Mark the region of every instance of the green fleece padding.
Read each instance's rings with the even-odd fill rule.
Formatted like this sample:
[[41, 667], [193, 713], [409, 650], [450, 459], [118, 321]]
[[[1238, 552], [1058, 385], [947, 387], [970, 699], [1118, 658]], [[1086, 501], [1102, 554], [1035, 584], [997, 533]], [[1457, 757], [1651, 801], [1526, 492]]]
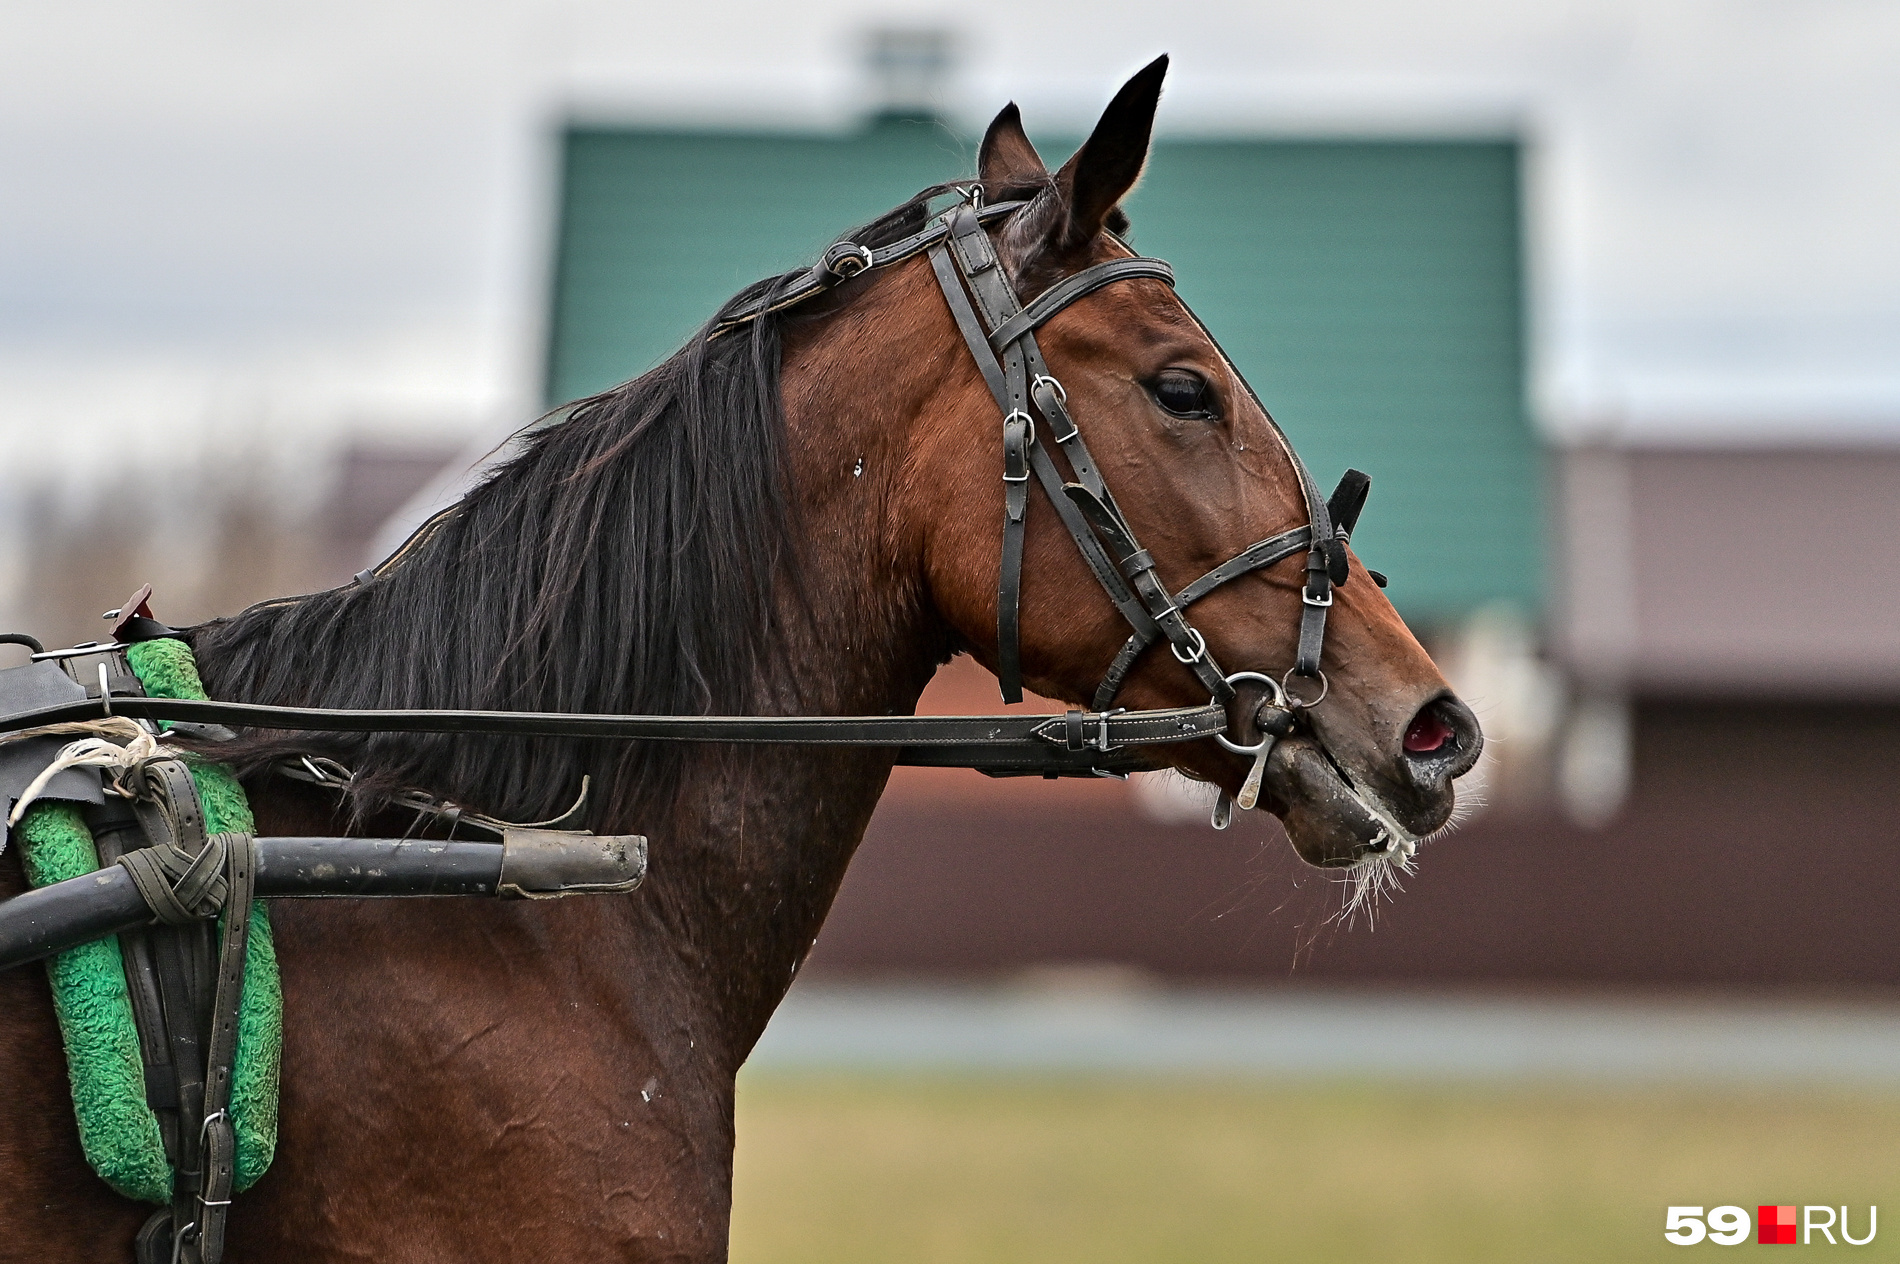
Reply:
[[[119, 1194], [145, 1202], [169, 1203], [173, 1184], [157, 1121], [146, 1102], [141, 1054], [117, 936], [84, 944], [48, 960], [47, 969], [66, 1052], [78, 1130], [84, 1153], [94, 1170]], [[93, 840], [77, 805], [49, 800], [30, 807], [16, 831], [28, 880], [36, 887], [81, 876], [99, 868]]]
[[[107, 938], [58, 955], [47, 964], [65, 1044], [82, 1148], [94, 1169], [118, 1193], [146, 1202], [170, 1202], [172, 1179], [155, 1117], [145, 1102], [143, 1068], [117, 938]], [[267, 913], [261, 901], [252, 910], [231, 1102], [236, 1148], [235, 1189], [245, 1190], [266, 1172], [275, 1152], [282, 1029], [282, 992]], [[28, 881], [37, 886], [83, 875], [98, 868], [96, 850], [78, 807], [69, 803], [45, 802], [30, 808], [18, 831]], [[150, 697], [205, 698], [188, 646], [167, 638], [130, 647], [127, 657]], [[192, 760], [191, 769], [210, 832], [254, 832], [254, 821], [242, 788], [227, 769], [212, 763]]]

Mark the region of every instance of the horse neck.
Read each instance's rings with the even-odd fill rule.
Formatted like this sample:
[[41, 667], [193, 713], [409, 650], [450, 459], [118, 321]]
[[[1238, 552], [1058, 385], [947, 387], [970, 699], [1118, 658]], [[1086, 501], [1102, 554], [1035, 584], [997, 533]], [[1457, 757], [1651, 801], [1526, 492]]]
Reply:
[[[803, 544], [800, 596], [791, 596], [758, 691], [765, 709], [786, 714], [889, 714], [910, 712], [936, 668], [956, 647], [925, 593], [915, 525], [893, 518], [905, 477], [909, 428], [930, 392], [896, 352], [908, 331], [880, 319], [886, 301], [837, 314], [810, 343], [787, 346], [784, 398]], [[628, 822], [648, 834], [656, 859], [646, 897], [674, 944], [692, 943], [718, 996], [712, 1017], [726, 1027], [735, 1058], [744, 1058], [809, 953], [892, 769], [889, 751], [755, 746], [701, 749], [666, 822]], [[880, 343], [891, 347], [847, 362], [842, 357]]]
[[[769, 746], [691, 747], [669, 794], [645, 794], [612, 773], [595, 782], [594, 829], [648, 835], [653, 859], [647, 885], [623, 900], [624, 913], [608, 919], [624, 942], [575, 945], [575, 951], [627, 960], [629, 982], [667, 968], [685, 992], [702, 994], [703, 1022], [724, 1029], [734, 1067], [749, 1049], [813, 944], [890, 771], [890, 752]], [[909, 429], [927, 393], [901, 355], [906, 336], [938, 332], [879, 325], [888, 297], [836, 315], [788, 342], [782, 384], [800, 583], [781, 587], [777, 618], [754, 682], [755, 712], [784, 714], [907, 713], [952, 645], [924, 592], [915, 525], [894, 521]], [[341, 596], [326, 607], [335, 620], [323, 623], [286, 606], [194, 633], [207, 683], [216, 697], [340, 706], [502, 706], [514, 709], [639, 711], [638, 700], [606, 689], [580, 698], [542, 691], [489, 700], [476, 692], [434, 697], [424, 665], [443, 647], [371, 635], [376, 606]], [[412, 784], [497, 812], [500, 780], [450, 762], [417, 766]], [[317, 626], [328, 644], [358, 643], [363, 651], [321, 670], [276, 671], [269, 664], [298, 664]], [[436, 584], [436, 599], [468, 606], [459, 618], [484, 618], [477, 593], [439, 592], [446, 582], [397, 570], [391, 593]], [[556, 763], [522, 779], [571, 796], [579, 772]], [[256, 779], [260, 810], [286, 801], [281, 783]], [[626, 582], [604, 567], [591, 583]], [[474, 568], [445, 564], [440, 575], [459, 575]], [[537, 560], [525, 553], [515, 566], [533, 568]]]

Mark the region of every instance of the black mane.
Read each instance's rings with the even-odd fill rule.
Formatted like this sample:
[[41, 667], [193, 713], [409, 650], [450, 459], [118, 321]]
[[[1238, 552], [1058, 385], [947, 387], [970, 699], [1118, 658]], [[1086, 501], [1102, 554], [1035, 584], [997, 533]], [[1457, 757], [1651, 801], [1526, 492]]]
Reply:
[[[784, 464], [785, 428], [779, 392], [781, 335], [788, 321], [819, 318], [828, 305], [753, 320], [744, 330], [711, 339], [714, 318], [676, 355], [641, 377], [570, 406], [516, 437], [517, 451], [455, 506], [435, 519], [365, 582], [263, 604], [190, 630], [211, 694], [225, 699], [344, 708], [419, 707], [678, 714], [746, 712], [786, 584], [798, 585], [797, 524]], [[398, 788], [418, 786], [512, 820], [552, 817], [573, 801], [583, 773], [595, 774], [597, 806], [626, 786], [625, 806], [667, 796], [640, 787], [673, 787], [684, 755], [679, 746], [388, 734], [255, 736], [217, 750], [243, 774], [298, 752], [328, 755], [359, 771], [354, 807], [370, 811]], [[935, 187], [845, 237], [875, 247], [922, 227]], [[729, 309], [802, 275], [802, 270], [750, 285], [725, 306]]]

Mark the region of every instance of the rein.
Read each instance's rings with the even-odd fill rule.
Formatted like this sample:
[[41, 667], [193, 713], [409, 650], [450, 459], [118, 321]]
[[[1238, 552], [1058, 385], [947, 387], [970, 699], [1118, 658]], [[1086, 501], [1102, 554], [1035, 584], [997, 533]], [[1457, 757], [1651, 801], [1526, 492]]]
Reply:
[[[1063, 715], [788, 717], [610, 715], [462, 710], [347, 710], [144, 697], [111, 697], [59, 704], [0, 717], [0, 732], [120, 716], [134, 719], [306, 731], [445, 733], [855, 747], [897, 747], [904, 764], [974, 768], [998, 775], [1081, 775], [1148, 768], [1134, 748], [1219, 736], [1227, 729], [1226, 707], [1213, 702], [1199, 707], [1101, 713], [1072, 710]], [[101, 653], [124, 646], [99, 646], [84, 652]]]
[[[1274, 733], [1296, 709], [1318, 704], [1327, 688], [1321, 665], [1327, 610], [1348, 576], [1346, 547], [1371, 481], [1350, 470], [1328, 502], [1277, 423], [1261, 408], [1299, 478], [1308, 524], [1255, 543], [1175, 593], [1168, 591], [1094, 463], [1060, 382], [1042, 356], [1034, 331], [1074, 302], [1106, 285], [1139, 278], [1175, 283], [1172, 268], [1161, 260], [1132, 255], [1093, 265], [1062, 280], [1025, 306], [1019, 301], [985, 229], [1028, 205], [1020, 200], [981, 205], [979, 185], [970, 187], [959, 202], [916, 233], [877, 248], [840, 240], [810, 270], [766, 287], [720, 312], [707, 336], [713, 339], [820, 295], [846, 280], [926, 253], [950, 311], [1002, 414], [1005, 503], [997, 614], [999, 682], [1005, 703], [1022, 699], [1019, 616], [1022, 556], [1031, 475], [1039, 482], [1090, 571], [1132, 630], [1093, 694], [1092, 711], [1073, 709], [1060, 716], [658, 716], [455, 710], [346, 710], [176, 699], [103, 697], [0, 716], [0, 732], [111, 717], [308, 731], [451, 733], [701, 742], [896, 748], [898, 764], [973, 768], [992, 775], [1111, 776], [1156, 767], [1141, 748], [1212, 737], [1238, 753], [1254, 755], [1256, 781]], [[1278, 680], [1261, 672], [1224, 673], [1185, 608], [1230, 581], [1303, 553], [1306, 559], [1296, 661]], [[1210, 702], [1198, 707], [1129, 711], [1111, 704], [1141, 654], [1164, 638], [1172, 654], [1209, 691]], [[1258, 720], [1268, 740], [1246, 747], [1228, 740], [1226, 708], [1240, 679], [1263, 684], [1269, 695]], [[124, 620], [130, 640], [173, 634], [152, 620]], [[1292, 699], [1287, 688], [1293, 676], [1319, 680], [1320, 692], [1310, 700]], [[118, 643], [34, 655], [35, 659], [124, 649]], [[1065, 481], [1049, 451], [1053, 442], [1073, 476]], [[401, 561], [407, 544], [377, 571]]]

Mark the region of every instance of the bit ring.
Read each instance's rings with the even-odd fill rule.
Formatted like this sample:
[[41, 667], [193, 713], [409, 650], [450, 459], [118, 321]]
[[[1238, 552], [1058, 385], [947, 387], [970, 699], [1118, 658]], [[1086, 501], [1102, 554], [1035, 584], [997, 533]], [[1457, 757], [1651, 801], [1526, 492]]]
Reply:
[[[1264, 684], [1269, 692], [1269, 704], [1287, 710], [1287, 694], [1281, 682], [1266, 674], [1252, 671], [1241, 671], [1226, 675], [1225, 680], [1230, 687], [1237, 682], [1248, 681]], [[1230, 740], [1225, 733], [1215, 734], [1216, 741], [1225, 749], [1235, 754], [1256, 756], [1276, 739], [1269, 733], [1254, 745], [1244, 745]]]

